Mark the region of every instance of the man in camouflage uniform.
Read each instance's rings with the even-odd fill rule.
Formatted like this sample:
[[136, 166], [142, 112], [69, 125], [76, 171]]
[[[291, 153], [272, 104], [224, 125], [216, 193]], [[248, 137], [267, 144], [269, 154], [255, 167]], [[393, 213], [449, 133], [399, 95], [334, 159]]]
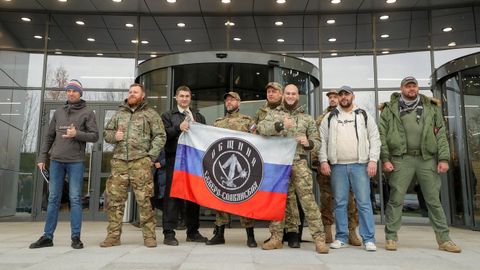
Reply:
[[158, 113], [147, 105], [144, 87], [140, 84], [132, 84], [129, 89], [128, 96], [117, 112], [110, 120], [106, 126], [104, 133], [105, 141], [114, 145], [113, 157], [111, 161], [111, 174], [106, 183], [106, 192], [108, 199], [107, 213], [109, 222], [106, 239], [100, 243], [100, 247], [108, 247], [120, 245], [120, 238], [122, 230], [122, 222], [129, 183], [134, 191], [140, 214], [140, 225], [142, 229], [144, 240], [144, 246], [153, 247], [157, 246], [155, 231], [156, 224], [155, 215], [151, 205], [150, 199], [153, 195], [153, 185], [152, 166], [166, 140], [164, 125]]
[[[289, 247], [294, 248], [300, 248], [300, 241], [299, 226], [301, 226], [300, 217], [298, 208], [297, 199], [293, 200], [288, 200], [285, 211], [285, 230], [287, 233], [285, 237], [288, 242]], [[264, 120], [268, 113], [282, 104], [283, 90], [282, 85], [276, 82], [269, 82], [265, 87], [267, 98], [265, 105], [257, 110], [256, 115], [254, 119], [257, 126], [260, 121]]]
[[[215, 121], [214, 126], [238, 131], [251, 132], [255, 125], [253, 119], [249, 116], [239, 113], [239, 108], [241, 100], [239, 94], [235, 92], [229, 92], [224, 95], [225, 105], [227, 113], [223, 118], [220, 118]], [[225, 225], [229, 223], [230, 219], [230, 215], [225, 212], [217, 211], [215, 225], [215, 229], [213, 238], [207, 241], [205, 245], [211, 245], [224, 244], [225, 242], [224, 235]], [[254, 219], [244, 217], [240, 217], [241, 225], [246, 228], [247, 236], [247, 246], [252, 248], [257, 246], [254, 236], [254, 226], [255, 224]]]
[[[330, 177], [320, 173], [320, 163], [318, 157], [318, 152], [312, 152], [312, 160], [313, 168], [317, 170], [317, 176], [316, 178], [320, 188], [320, 202], [321, 206], [320, 208], [322, 216], [322, 221], [325, 227], [326, 243], [333, 243], [332, 230], [332, 226], [334, 222], [333, 209], [333, 197], [331, 188]], [[350, 190], [348, 205], [348, 217], [349, 239], [349, 244], [356, 246], [361, 246], [362, 244], [356, 232], [356, 228], [358, 227], [358, 215], [353, 194]], [[336, 90], [331, 90], [326, 95], [329, 101], [329, 107], [317, 118], [316, 123], [317, 128], [319, 128], [324, 116], [338, 106], [338, 94]]]
[[[287, 206], [292, 200], [296, 200], [295, 193], [299, 196], [300, 203], [303, 209], [318, 253], [328, 253], [329, 249], [325, 242], [325, 234], [320, 211], [313, 195], [313, 187], [312, 174], [307, 164], [307, 153], [310, 151], [318, 151], [320, 143], [320, 137], [313, 118], [304, 113], [303, 107], [299, 106], [299, 90], [294, 84], [288, 84], [284, 90], [284, 100], [282, 105], [269, 112], [263, 121], [259, 123], [257, 129], [260, 134], [268, 136], [283, 136], [294, 137], [298, 143], [293, 163], [287, 198]], [[282, 239], [284, 226], [284, 220], [280, 221], [272, 221], [270, 225], [271, 238], [261, 247], [266, 250], [277, 249], [283, 247]]]

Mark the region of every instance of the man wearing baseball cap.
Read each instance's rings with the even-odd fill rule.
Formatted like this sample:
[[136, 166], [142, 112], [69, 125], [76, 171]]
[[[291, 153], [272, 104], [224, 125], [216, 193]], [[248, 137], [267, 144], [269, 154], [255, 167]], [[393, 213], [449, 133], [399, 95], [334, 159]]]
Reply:
[[400, 93], [393, 93], [389, 102], [382, 104], [379, 125], [380, 138], [382, 143], [380, 156], [383, 163], [383, 170], [390, 173], [389, 182], [390, 189], [389, 200], [386, 207], [386, 222], [385, 226], [386, 250], [397, 251], [398, 231], [401, 226], [402, 211], [404, 198], [407, 190], [415, 175], [423, 193], [428, 210], [430, 222], [434, 230], [439, 249], [447, 252], [460, 253], [462, 249], [450, 239], [446, 217], [440, 201], [440, 189], [441, 183], [439, 174], [448, 172], [449, 166], [450, 152], [446, 132], [446, 128], [439, 100], [420, 94], [417, 80], [411, 76], [407, 76], [400, 83]]

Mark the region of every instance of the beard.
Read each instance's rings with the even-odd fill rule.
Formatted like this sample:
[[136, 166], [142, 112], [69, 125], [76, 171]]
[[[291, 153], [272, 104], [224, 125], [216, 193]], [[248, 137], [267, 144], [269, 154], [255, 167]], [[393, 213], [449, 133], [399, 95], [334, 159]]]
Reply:
[[132, 107], [132, 106], [136, 106], [140, 104], [143, 100], [144, 99], [140, 98], [134, 96], [130, 96], [127, 101], [128, 105]]
[[352, 101], [348, 101], [348, 100], [344, 102], [343, 101], [339, 102], [340, 107], [343, 108], [348, 108], [352, 105]]
[[239, 107], [233, 107], [233, 106], [229, 108], [226, 108], [227, 112], [231, 114], [239, 110]]

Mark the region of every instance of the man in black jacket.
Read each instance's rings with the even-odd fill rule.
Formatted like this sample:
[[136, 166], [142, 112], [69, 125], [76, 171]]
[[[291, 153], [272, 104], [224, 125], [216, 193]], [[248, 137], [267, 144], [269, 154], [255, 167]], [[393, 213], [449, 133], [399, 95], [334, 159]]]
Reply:
[[[171, 110], [162, 114], [162, 118], [167, 135], [167, 140], [165, 145], [166, 165], [166, 176], [167, 182], [166, 189], [166, 193], [163, 205], [163, 214], [162, 221], [163, 225], [164, 245], [178, 245], [178, 241], [175, 237], [175, 231], [178, 221], [178, 205], [184, 201], [170, 197], [170, 192], [174, 168], [177, 144], [181, 132], [189, 130], [189, 122], [193, 121], [205, 124], [206, 122], [204, 116], [197, 111], [190, 108], [191, 98], [191, 90], [186, 86], [179, 86], [176, 91], [176, 97], [177, 105]], [[203, 236], [199, 233], [199, 205], [189, 201], [186, 201], [185, 215], [187, 231], [187, 242], [206, 242], [207, 238]]]

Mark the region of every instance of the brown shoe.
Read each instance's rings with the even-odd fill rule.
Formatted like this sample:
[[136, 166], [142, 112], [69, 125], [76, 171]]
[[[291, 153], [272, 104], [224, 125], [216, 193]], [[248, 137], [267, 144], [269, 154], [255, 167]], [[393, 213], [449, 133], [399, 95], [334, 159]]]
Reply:
[[326, 225], [324, 226], [325, 230], [325, 242], [327, 243], [331, 243], [333, 242], [332, 231], [332, 225]]
[[147, 238], [145, 238], [144, 241], [144, 245], [149, 248], [153, 248], [157, 246], [157, 242], [155, 238], [151, 237]]
[[386, 240], [385, 249], [389, 251], [396, 251], [397, 249], [397, 242], [394, 240]]
[[362, 242], [358, 236], [355, 228], [349, 230], [349, 244], [353, 246], [361, 246], [362, 244]]
[[328, 254], [329, 252], [329, 248], [327, 244], [326, 243], [325, 238], [321, 237], [317, 237], [315, 240], [315, 244], [316, 252], [322, 254]]
[[120, 239], [119, 237], [111, 236], [107, 236], [105, 240], [104, 241], [100, 243], [100, 247], [108, 247], [117, 246], [121, 245]]
[[274, 234], [273, 233], [269, 240], [262, 245], [262, 249], [264, 250], [268, 250], [279, 249], [283, 248], [283, 244], [282, 239], [283, 238], [278, 235]]
[[439, 250], [455, 253], [459, 253], [462, 251], [460, 247], [457, 245], [451, 240], [444, 242], [441, 244], [439, 244]]

